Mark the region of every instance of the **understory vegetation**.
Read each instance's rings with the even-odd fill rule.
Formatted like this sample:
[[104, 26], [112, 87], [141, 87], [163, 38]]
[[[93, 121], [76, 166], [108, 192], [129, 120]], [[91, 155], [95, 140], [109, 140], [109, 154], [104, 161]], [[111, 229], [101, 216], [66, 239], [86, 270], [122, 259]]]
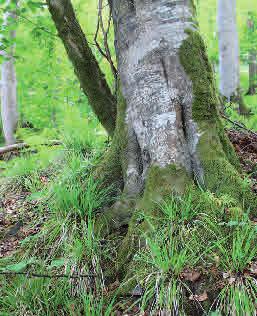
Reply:
[[[103, 237], [94, 228], [98, 215], [116, 199], [119, 193], [112, 187], [105, 188], [94, 177], [94, 169], [108, 146], [104, 137], [92, 137], [92, 131], [96, 124], [80, 127], [83, 137], [74, 137], [77, 124], [66, 128], [63, 137], [62, 145], [48, 148], [38, 146], [35, 154], [26, 149], [22, 155], [7, 162], [8, 166], [2, 173], [1, 195], [14, 200], [21, 199], [21, 193], [25, 192], [21, 206], [10, 207], [10, 213], [5, 214], [5, 221], [11, 221], [15, 207], [19, 207], [18, 219], [24, 223], [19, 244], [11, 256], [6, 256], [0, 260], [0, 271], [9, 274], [1, 275], [0, 302], [1, 315], [112, 315], [117, 312], [134, 315], [146, 312], [157, 314], [161, 311], [172, 310], [176, 316], [186, 314], [190, 301], [196, 312], [203, 310], [213, 315], [254, 315], [256, 308], [257, 285], [256, 281], [257, 267], [256, 259], [257, 247], [257, 229], [256, 222], [249, 218], [247, 210], [243, 212], [240, 206], [226, 194], [218, 198], [210, 192], [200, 190], [193, 186], [182, 197], [171, 196], [155, 205], [155, 210], [151, 215], [140, 209], [136, 210], [135, 224], [140, 234], [140, 223], [144, 222], [148, 229], [133, 256], [131, 263], [126, 268], [129, 272], [128, 277], [121, 283], [114, 277], [119, 268], [118, 248], [122, 245], [118, 233]], [[124, 295], [126, 289], [131, 289], [131, 295]], [[3, 233], [2, 237], [8, 239], [8, 235]], [[22, 273], [17, 275], [11, 273]]]
[[[25, 51], [17, 60], [20, 96], [19, 104], [22, 121], [16, 133], [17, 138], [29, 146], [15, 153], [5, 153], [0, 159], [0, 316], [35, 316], [84, 315], [88, 316], [137, 315], [191, 315], [232, 316], [256, 315], [257, 301], [257, 218], [250, 216], [250, 210], [242, 207], [249, 201], [237, 201], [228, 194], [216, 195], [212, 192], [199, 188], [192, 182], [183, 195], [165, 196], [153, 205], [153, 213], [137, 207], [133, 216], [134, 229], [132, 239], [136, 242], [127, 247], [123, 238], [127, 232], [127, 227], [110, 234], [103, 234], [97, 225], [98, 219], [121, 195], [120, 189], [113, 185], [107, 186], [95, 172], [104, 155], [109, 148], [111, 141], [90, 109], [87, 99], [79, 89], [79, 84], [66, 57], [60, 43], [51, 37], [45, 37], [39, 27], [26, 28], [22, 23], [18, 32], [24, 32], [24, 41], [31, 41], [31, 33], [37, 38], [30, 44], [33, 53], [42, 55], [35, 61], [29, 77], [26, 73], [31, 54], [18, 39], [18, 55]], [[227, 102], [225, 113], [230, 120], [223, 121], [226, 130], [249, 135], [257, 133], [257, 95], [243, 97], [252, 115], [239, 116], [236, 104]], [[244, 160], [242, 179], [246, 191], [251, 187], [256, 194], [257, 168], [248, 156]], [[107, 63], [95, 50], [97, 58], [106, 73], [109, 84], [113, 88], [114, 84]], [[241, 71], [241, 86], [245, 94], [248, 88], [247, 64], [243, 63]], [[44, 28], [54, 33], [53, 26], [43, 11]], [[87, 15], [85, 25], [89, 34], [95, 32], [91, 20]], [[96, 7], [93, 0], [88, 3], [93, 13]], [[84, 4], [75, 1], [80, 9]], [[120, 258], [120, 248], [125, 248]], [[125, 271], [126, 278], [119, 278]], [[210, 57], [215, 53], [210, 49]], [[40, 82], [35, 78], [40, 75]]]

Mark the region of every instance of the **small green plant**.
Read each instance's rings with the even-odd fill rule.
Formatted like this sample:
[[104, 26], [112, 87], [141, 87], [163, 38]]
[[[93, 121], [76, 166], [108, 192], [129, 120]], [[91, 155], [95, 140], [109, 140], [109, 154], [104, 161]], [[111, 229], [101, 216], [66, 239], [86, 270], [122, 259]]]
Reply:
[[184, 223], [189, 223], [195, 218], [198, 213], [199, 209], [198, 204], [197, 206], [193, 204], [192, 196], [192, 192], [186, 192], [188, 193], [181, 197], [172, 196], [167, 200], [162, 203], [160, 207], [161, 212], [163, 213], [166, 219], [166, 220], [170, 220], [171, 222]]
[[[161, 207], [161, 214], [165, 216], [162, 219], [145, 216], [145, 220], [150, 230], [141, 237], [145, 239], [145, 246], [135, 255], [133, 260], [135, 266], [134, 279], [145, 289], [141, 301], [141, 310], [145, 311], [150, 309], [153, 313], [167, 311], [171, 313], [183, 315], [183, 292], [184, 286], [180, 276], [184, 269], [190, 266], [196, 261], [197, 251], [193, 255], [190, 249], [190, 241], [188, 233], [193, 234], [192, 228], [187, 228], [187, 221], [191, 220], [194, 216], [191, 206], [191, 198], [189, 197], [185, 204], [178, 202], [175, 198], [164, 203]], [[184, 212], [184, 217], [178, 215]]]
[[256, 230], [251, 223], [247, 222], [241, 224], [232, 229], [232, 233], [227, 239], [219, 240], [216, 244], [220, 259], [220, 266], [224, 271], [241, 272], [250, 264], [253, 259], [257, 257], [257, 245]]
[[235, 281], [232, 285], [228, 285], [223, 288], [218, 298], [217, 303], [219, 312], [226, 315], [233, 315], [237, 316], [246, 315], [256, 315], [256, 306], [257, 288], [256, 281], [250, 277], [245, 279], [239, 279]]
[[69, 108], [65, 116], [62, 134], [62, 137], [65, 148], [69, 151], [72, 151], [76, 153], [80, 153], [90, 152], [94, 148], [101, 147], [106, 137], [105, 132], [99, 128], [98, 123], [96, 119], [90, 120], [83, 117], [77, 108]]

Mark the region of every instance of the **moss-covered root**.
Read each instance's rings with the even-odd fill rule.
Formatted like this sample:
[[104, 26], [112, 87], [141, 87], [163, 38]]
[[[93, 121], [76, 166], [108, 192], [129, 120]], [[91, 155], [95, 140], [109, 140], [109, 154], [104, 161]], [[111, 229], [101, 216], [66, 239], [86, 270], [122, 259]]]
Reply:
[[96, 221], [95, 226], [95, 231], [103, 237], [120, 230], [124, 227], [128, 225], [134, 212], [136, 201], [127, 197], [123, 194], [115, 204], [99, 215]]

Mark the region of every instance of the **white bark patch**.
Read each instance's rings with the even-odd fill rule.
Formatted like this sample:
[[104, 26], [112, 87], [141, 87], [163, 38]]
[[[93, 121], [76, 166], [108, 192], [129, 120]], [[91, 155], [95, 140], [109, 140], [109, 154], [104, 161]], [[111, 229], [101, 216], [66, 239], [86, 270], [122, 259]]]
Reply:
[[237, 28], [236, 19], [236, 0], [219, 0], [218, 2], [217, 23], [218, 27], [219, 49], [219, 61], [220, 83], [220, 90], [221, 94], [229, 99], [232, 95], [236, 95], [239, 84], [239, 44]]
[[[3, 130], [6, 144], [9, 145], [15, 143], [15, 136], [14, 136], [18, 121], [17, 98], [17, 84], [15, 68], [14, 59], [14, 45], [8, 48], [8, 52], [1, 52], [6, 59], [2, 64], [1, 81], [1, 113]], [[7, 12], [4, 16], [4, 25], [6, 26], [9, 21], [17, 17], [11, 12]], [[11, 30], [9, 34], [12, 41], [16, 36], [15, 31]], [[8, 0], [7, 5], [11, 2]]]

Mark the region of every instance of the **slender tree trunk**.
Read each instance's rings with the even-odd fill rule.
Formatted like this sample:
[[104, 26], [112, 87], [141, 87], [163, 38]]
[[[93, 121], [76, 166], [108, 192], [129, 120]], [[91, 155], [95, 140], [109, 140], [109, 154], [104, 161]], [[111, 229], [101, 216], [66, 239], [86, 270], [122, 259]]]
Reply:
[[[2, 52], [5, 58], [5, 59], [2, 65], [1, 95], [1, 112], [3, 131], [5, 139], [6, 144], [10, 145], [15, 143], [15, 131], [17, 127], [18, 121], [17, 98], [17, 90], [16, 88], [17, 84], [15, 67], [14, 48], [13, 43], [12, 46], [8, 48], [9, 52]], [[13, 23], [16, 17], [15, 13], [11, 12], [6, 12], [4, 19], [4, 27], [8, 26], [9, 23]], [[9, 33], [9, 37], [10, 41], [14, 41], [16, 34], [12, 29]]]
[[229, 100], [238, 103], [239, 107], [238, 109], [240, 114], [248, 114], [249, 112], [244, 102], [240, 86], [240, 61], [239, 44], [237, 28], [236, 15], [236, 0], [218, 0], [217, 23], [218, 27], [219, 49], [219, 62], [220, 84], [220, 93]]
[[236, 94], [239, 84], [239, 51], [238, 36], [236, 22], [236, 0], [226, 0], [228, 1], [218, 0], [217, 23], [218, 28], [219, 48], [219, 61], [220, 83], [220, 91], [222, 95], [229, 99], [232, 95]]
[[47, 2], [50, 13], [55, 24], [59, 35], [63, 43], [69, 58], [73, 65], [76, 74], [80, 82], [81, 87], [88, 98], [92, 108], [99, 120], [108, 133], [108, 134], [112, 136], [115, 128], [116, 120], [116, 98], [112, 95], [111, 91], [97, 62], [88, 44], [86, 37], [77, 20], [70, 0], [48, 0]]
[[249, 88], [247, 94], [248, 95], [252, 95], [256, 94], [257, 82], [257, 65], [256, 52], [255, 50], [251, 50], [253, 51], [249, 52]]

